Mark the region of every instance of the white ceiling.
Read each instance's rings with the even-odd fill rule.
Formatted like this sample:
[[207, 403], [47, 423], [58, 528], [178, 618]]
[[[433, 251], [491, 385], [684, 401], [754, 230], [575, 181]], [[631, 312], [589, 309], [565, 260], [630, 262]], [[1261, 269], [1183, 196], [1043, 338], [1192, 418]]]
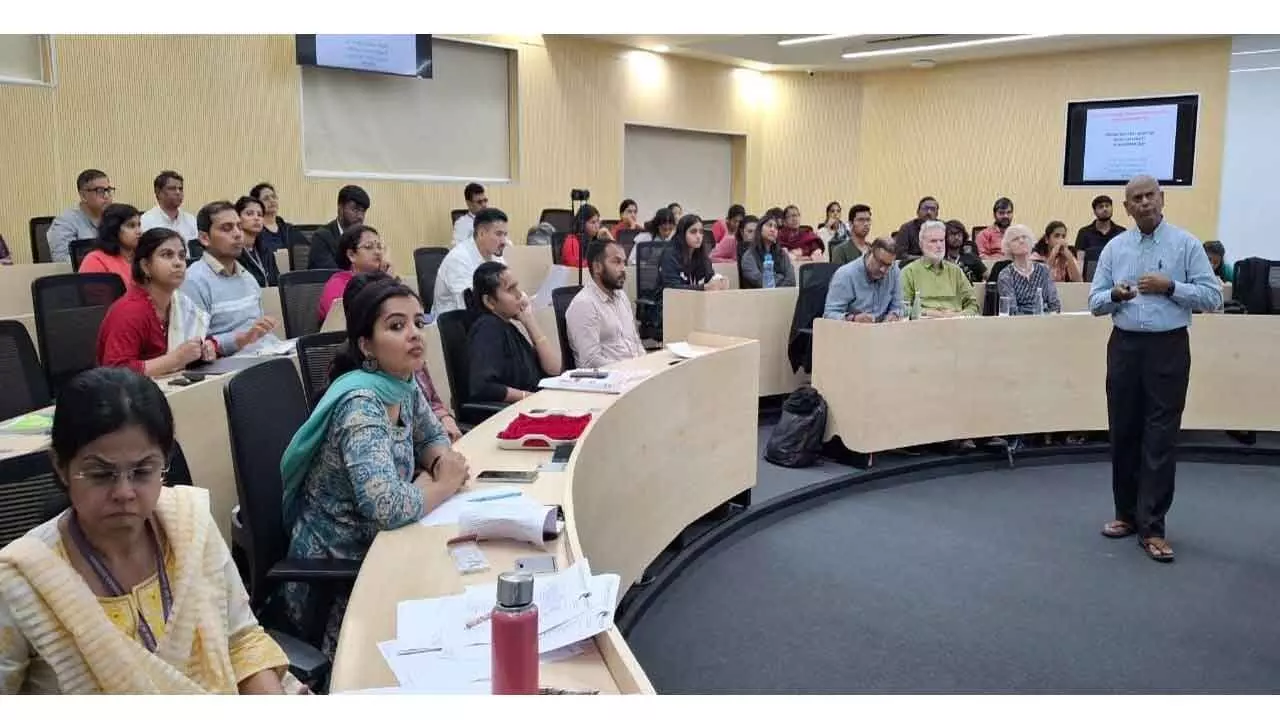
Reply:
[[920, 47], [985, 38], [1003, 37], [998, 35], [950, 35], [903, 33], [896, 35], [860, 35], [789, 46], [778, 46], [779, 40], [806, 36], [786, 35], [593, 35], [594, 39], [640, 49], [658, 50], [665, 45], [671, 54], [692, 57], [761, 70], [804, 71], [866, 71], [909, 67], [913, 61], [927, 59], [942, 64], [971, 60], [1105, 48], [1192, 39], [1207, 36], [1197, 35], [1057, 35], [997, 44], [941, 50], [925, 50], [868, 58], [842, 59], [842, 53]]

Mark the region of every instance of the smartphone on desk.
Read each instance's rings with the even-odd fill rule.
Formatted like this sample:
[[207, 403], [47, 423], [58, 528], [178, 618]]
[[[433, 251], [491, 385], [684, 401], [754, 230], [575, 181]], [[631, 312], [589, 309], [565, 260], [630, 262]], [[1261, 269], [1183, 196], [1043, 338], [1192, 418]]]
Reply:
[[475, 479], [479, 482], [531, 483], [536, 481], [538, 473], [533, 471], [486, 470], [480, 472]]

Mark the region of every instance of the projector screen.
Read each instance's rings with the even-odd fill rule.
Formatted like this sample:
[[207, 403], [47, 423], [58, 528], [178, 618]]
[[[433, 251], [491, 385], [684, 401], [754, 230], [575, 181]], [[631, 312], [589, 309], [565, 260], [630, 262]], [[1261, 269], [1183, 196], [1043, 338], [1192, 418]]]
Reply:
[[1198, 99], [1195, 95], [1174, 97], [1070, 103], [1068, 107], [1064, 185], [1122, 185], [1135, 175], [1149, 174], [1163, 184], [1185, 186], [1192, 184]]
[[296, 35], [297, 64], [402, 76], [431, 78], [432, 72], [431, 35]]

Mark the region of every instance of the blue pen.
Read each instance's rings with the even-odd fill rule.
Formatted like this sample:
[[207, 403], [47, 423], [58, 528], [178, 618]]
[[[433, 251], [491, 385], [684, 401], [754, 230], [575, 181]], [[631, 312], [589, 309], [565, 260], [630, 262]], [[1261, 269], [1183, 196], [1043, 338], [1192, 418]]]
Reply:
[[522, 494], [519, 490], [507, 493], [499, 494], [477, 498], [469, 499], [468, 502], [484, 502], [520, 496]]

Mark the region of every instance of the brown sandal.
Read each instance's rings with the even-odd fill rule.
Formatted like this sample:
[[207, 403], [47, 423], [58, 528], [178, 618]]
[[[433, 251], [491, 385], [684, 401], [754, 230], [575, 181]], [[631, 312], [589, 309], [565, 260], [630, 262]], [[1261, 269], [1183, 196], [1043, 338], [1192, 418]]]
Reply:
[[1165, 563], [1172, 562], [1175, 556], [1172, 548], [1164, 538], [1160, 537], [1149, 537], [1140, 539], [1139, 543], [1147, 555], [1158, 562]]
[[1101, 532], [1106, 537], [1116, 539], [1127, 537], [1134, 534], [1136, 531], [1133, 525], [1125, 521], [1119, 520], [1114, 520], [1105, 524]]

